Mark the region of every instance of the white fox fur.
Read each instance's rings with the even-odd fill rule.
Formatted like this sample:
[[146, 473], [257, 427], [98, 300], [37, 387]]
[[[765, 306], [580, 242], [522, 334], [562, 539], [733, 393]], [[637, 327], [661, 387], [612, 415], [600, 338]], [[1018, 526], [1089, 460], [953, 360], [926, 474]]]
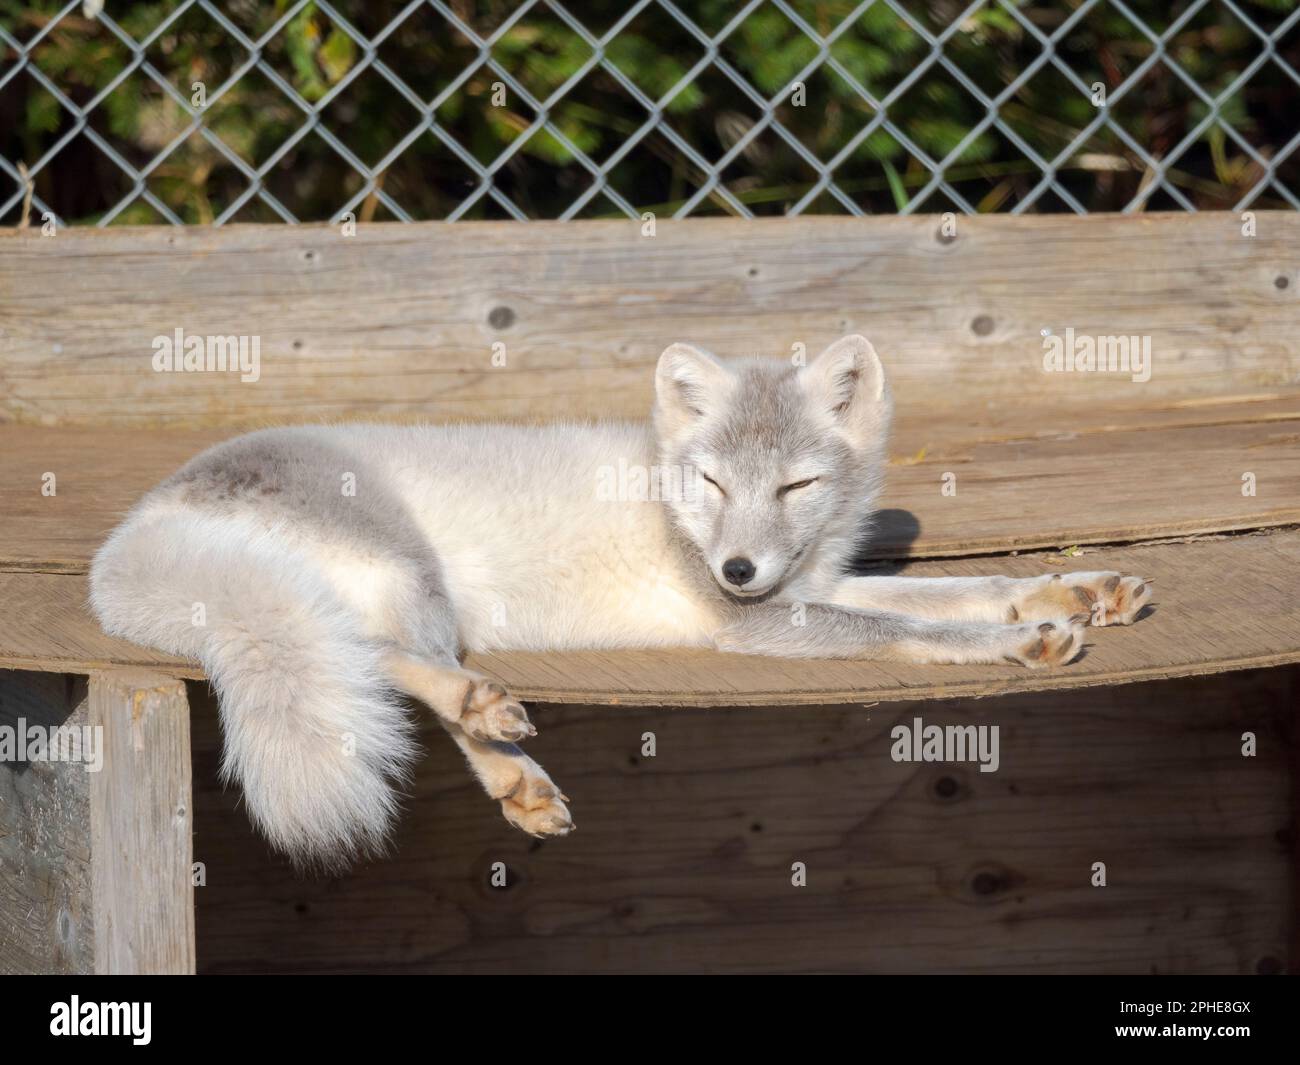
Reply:
[[[523, 709], [502, 688], [458, 665], [464, 651], [692, 646], [784, 655], [862, 656], [937, 662], [1010, 660], [1035, 667], [1066, 662], [1078, 651], [1082, 624], [1131, 622], [1149, 596], [1142, 581], [1104, 572], [1037, 578], [919, 579], [851, 576], [848, 572], [882, 481], [890, 404], [884, 368], [866, 339], [847, 336], [804, 369], [762, 359], [726, 363], [684, 344], [667, 348], [657, 370], [654, 424], [393, 426], [343, 425], [269, 429], [217, 445], [144, 497], [98, 552], [91, 570], [91, 605], [108, 632], [201, 662], [219, 693], [225, 744], [222, 775], [241, 784], [253, 819], [274, 844], [302, 863], [334, 866], [381, 847], [397, 810], [395, 793], [416, 755], [401, 696], [416, 696], [436, 712], [511, 822], [537, 835], [563, 835], [573, 828], [562, 794], [514, 742], [534, 732]], [[613, 471], [699, 470], [700, 496], [657, 501], [601, 496]], [[799, 625], [790, 623], [793, 603], [808, 607]]]

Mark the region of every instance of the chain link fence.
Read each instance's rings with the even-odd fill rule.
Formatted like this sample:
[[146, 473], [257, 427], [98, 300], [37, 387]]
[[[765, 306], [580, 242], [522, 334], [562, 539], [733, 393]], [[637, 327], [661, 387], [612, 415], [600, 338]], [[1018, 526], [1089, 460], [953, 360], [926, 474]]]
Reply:
[[196, 223], [361, 219], [635, 217], [648, 210], [672, 216], [943, 211], [1060, 211], [1296, 207], [1300, 41], [1297, 0], [1198, 0], [1169, 4], [1116, 0], [1040, 3], [1012, 0], [750, 0], [744, 3], [681, 0], [357, 3], [335, 1], [16, 4], [0, 0], [0, 224], [30, 224], [50, 215], [63, 224]]

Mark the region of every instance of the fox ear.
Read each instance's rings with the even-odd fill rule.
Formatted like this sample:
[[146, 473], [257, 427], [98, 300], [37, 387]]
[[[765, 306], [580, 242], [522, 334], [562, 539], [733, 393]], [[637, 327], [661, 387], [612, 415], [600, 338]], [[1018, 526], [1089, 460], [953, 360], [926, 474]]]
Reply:
[[810, 402], [837, 420], [852, 445], [859, 447], [882, 441], [888, 427], [891, 402], [884, 368], [873, 346], [865, 337], [856, 334], [843, 337], [832, 344], [800, 372], [800, 378]]
[[675, 343], [664, 350], [658, 362], [655, 379], [656, 400], [655, 419], [661, 433], [671, 435], [714, 410], [724, 402], [732, 382], [732, 374], [722, 362], [709, 353], [686, 343]]

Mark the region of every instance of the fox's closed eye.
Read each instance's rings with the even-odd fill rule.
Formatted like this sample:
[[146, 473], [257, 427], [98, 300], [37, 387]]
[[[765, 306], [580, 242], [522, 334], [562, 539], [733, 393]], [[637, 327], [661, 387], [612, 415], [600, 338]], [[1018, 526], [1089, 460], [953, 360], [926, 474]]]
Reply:
[[785, 485], [779, 488], [777, 494], [779, 498], [790, 492], [805, 488], [816, 482], [819, 478], [814, 477]]
[[720, 493], [725, 496], [726, 492], [717, 481], [702, 471], [699, 471], [702, 478], [710, 484], [717, 488]]

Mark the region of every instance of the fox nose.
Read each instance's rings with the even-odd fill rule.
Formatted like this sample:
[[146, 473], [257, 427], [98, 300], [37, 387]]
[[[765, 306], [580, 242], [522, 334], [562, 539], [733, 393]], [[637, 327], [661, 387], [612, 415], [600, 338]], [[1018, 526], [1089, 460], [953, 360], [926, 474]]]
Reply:
[[724, 562], [722, 569], [724, 576], [728, 582], [738, 587], [742, 586], [754, 577], [755, 567], [749, 559], [742, 557], [734, 557]]

